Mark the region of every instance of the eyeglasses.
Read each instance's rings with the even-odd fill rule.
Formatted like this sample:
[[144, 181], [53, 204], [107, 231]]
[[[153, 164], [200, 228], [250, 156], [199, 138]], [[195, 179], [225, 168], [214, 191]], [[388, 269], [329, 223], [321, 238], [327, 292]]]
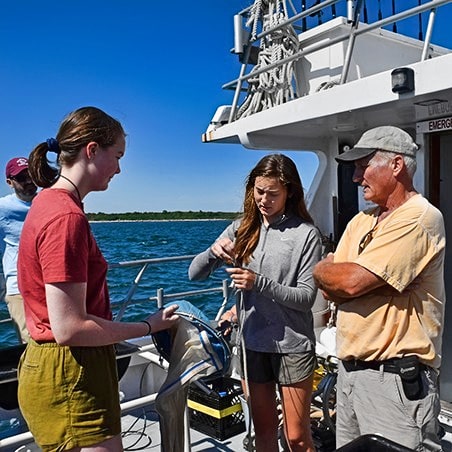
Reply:
[[369, 244], [373, 238], [373, 234], [375, 231], [376, 226], [375, 226], [363, 236], [359, 243], [358, 248], [358, 255], [362, 253], [364, 250]]
[[22, 172], [18, 174], [19, 175], [9, 177], [9, 179], [13, 180], [19, 183], [24, 183], [32, 180], [28, 172]]

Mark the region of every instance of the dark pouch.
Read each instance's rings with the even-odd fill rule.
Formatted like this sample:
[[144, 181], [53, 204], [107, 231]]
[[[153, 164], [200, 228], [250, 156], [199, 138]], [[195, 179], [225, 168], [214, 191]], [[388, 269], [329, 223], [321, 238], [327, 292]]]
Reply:
[[401, 378], [403, 389], [406, 397], [410, 400], [417, 400], [420, 398], [422, 390], [422, 384], [419, 359], [415, 356], [409, 356], [399, 359], [396, 365], [398, 369], [398, 373]]

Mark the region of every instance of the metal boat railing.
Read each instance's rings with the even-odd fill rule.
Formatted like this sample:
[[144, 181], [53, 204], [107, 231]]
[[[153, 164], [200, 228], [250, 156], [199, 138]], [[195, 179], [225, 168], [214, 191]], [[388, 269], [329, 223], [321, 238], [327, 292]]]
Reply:
[[[428, 51], [438, 7], [451, 3], [451, 0], [432, 0], [414, 7], [407, 7], [407, 1], [399, 2], [406, 9], [396, 14], [393, 9], [393, 13], [372, 23], [368, 23], [362, 28], [358, 29], [361, 11], [364, 2], [360, 0], [326, 0], [322, 1], [316, 1], [314, 5], [294, 15], [276, 26], [255, 35], [244, 28], [234, 32], [235, 39], [242, 42], [234, 45], [234, 53], [240, 53], [239, 48], [243, 48], [241, 69], [238, 78], [223, 85], [222, 89], [234, 89], [235, 91], [229, 118], [229, 123], [234, 121], [240, 94], [243, 90], [243, 83], [259, 75], [300, 59], [312, 53], [342, 42], [348, 40], [348, 44], [341, 77], [339, 84], [346, 83], [356, 38], [361, 35], [411, 17], [430, 11], [420, 62], [428, 58]], [[287, 26], [302, 21], [302, 30], [306, 30], [305, 22], [306, 18], [323, 14], [327, 9], [339, 3], [346, 3], [347, 19], [350, 24], [350, 31], [348, 35], [340, 36], [307, 46], [290, 56], [245, 74], [249, 63], [252, 46], [266, 36]], [[234, 25], [240, 27], [251, 8], [251, 6], [239, 12], [234, 21]], [[306, 2], [301, 3], [306, 7]], [[237, 16], [241, 17], [238, 21]]]
[[[144, 301], [140, 299], [134, 300], [133, 297], [145, 272], [149, 265], [179, 262], [191, 260], [197, 255], [184, 255], [177, 256], [129, 261], [108, 264], [110, 268], [120, 268], [141, 266], [140, 269], [131, 285], [125, 298], [121, 301], [112, 303], [112, 307], [119, 306], [119, 310], [115, 317], [116, 322], [120, 320], [127, 308], [132, 302], [136, 303]], [[223, 279], [221, 286], [203, 289], [198, 289], [173, 293], [165, 293], [164, 288], [157, 288], [155, 296], [146, 297], [146, 301], [156, 301], [158, 309], [162, 308], [166, 301], [183, 298], [197, 296], [207, 294], [221, 293], [223, 300], [219, 310], [216, 315], [215, 320], [218, 320], [222, 314], [227, 303], [230, 297], [231, 291], [228, 279]]]
[[[118, 310], [114, 318], [115, 322], [121, 320], [128, 306], [132, 304], [146, 302], [155, 302], [159, 310], [167, 301], [184, 298], [216, 293], [221, 294], [222, 302], [214, 320], [217, 320], [220, 318], [231, 295], [231, 290], [229, 282], [227, 279], [222, 280], [220, 286], [203, 289], [197, 289], [179, 292], [166, 293], [164, 288], [156, 288], [156, 296], [150, 296], [144, 299], [135, 299], [134, 297], [145, 272], [149, 265], [174, 263], [192, 260], [196, 255], [183, 255], [179, 256], [175, 256], [159, 258], [142, 259], [138, 260], [109, 263], [109, 269], [121, 268], [140, 267], [130, 286], [126, 295], [122, 300], [111, 303], [112, 308]], [[0, 324], [12, 322], [12, 318], [0, 319]]]
[[[124, 299], [118, 302], [112, 303], [112, 307], [119, 306], [119, 310], [115, 317], [116, 322], [120, 320], [128, 306], [132, 303], [144, 301], [133, 298], [146, 270], [149, 265], [171, 263], [192, 260], [196, 255], [185, 255], [178, 256], [111, 263], [109, 263], [109, 269], [120, 268], [139, 267], [139, 270], [131, 284], [127, 294]], [[223, 300], [215, 319], [218, 320], [225, 308], [230, 296], [231, 292], [228, 280], [223, 280], [221, 286], [204, 289], [191, 290], [175, 293], [165, 293], [164, 288], [158, 288], [155, 296], [148, 297], [145, 301], [155, 301], [159, 309], [169, 300], [185, 297], [191, 297], [203, 294], [208, 294], [221, 293]], [[120, 406], [122, 415], [126, 414], [139, 408], [147, 406], [155, 401], [157, 393], [153, 393], [133, 399], [128, 401], [122, 402]], [[33, 442], [33, 435], [29, 431], [1, 439], [0, 440], [0, 449], [10, 447], [15, 447]], [[153, 353], [154, 345], [144, 345], [139, 347], [138, 353], [141, 357], [154, 364], [164, 368], [165, 364], [158, 356]], [[186, 410], [185, 417], [185, 437], [184, 452], [188, 452], [191, 450], [188, 417], [188, 413]], [[0, 323], [9, 322], [12, 319], [3, 319]]]

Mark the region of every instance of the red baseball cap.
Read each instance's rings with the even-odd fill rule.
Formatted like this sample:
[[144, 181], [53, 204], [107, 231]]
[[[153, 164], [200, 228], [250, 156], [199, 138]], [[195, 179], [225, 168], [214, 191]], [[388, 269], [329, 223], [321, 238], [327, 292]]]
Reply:
[[28, 159], [25, 157], [16, 157], [10, 160], [9, 160], [6, 166], [6, 178], [8, 178], [13, 177], [17, 175], [28, 168]]

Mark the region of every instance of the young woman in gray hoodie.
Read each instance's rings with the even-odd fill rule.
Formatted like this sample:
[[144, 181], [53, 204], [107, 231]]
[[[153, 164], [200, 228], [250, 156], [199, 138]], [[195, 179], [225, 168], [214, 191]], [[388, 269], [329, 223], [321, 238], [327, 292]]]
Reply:
[[316, 365], [312, 308], [317, 290], [312, 275], [312, 269], [321, 257], [321, 237], [306, 208], [301, 180], [296, 166], [292, 160], [283, 154], [270, 154], [261, 159], [247, 177], [242, 217], [227, 227], [211, 247], [195, 257], [189, 268], [189, 277], [193, 280], [204, 280], [216, 269], [225, 264], [237, 292], [237, 301], [233, 308], [223, 314], [222, 321], [238, 321], [242, 338], [242, 376], [247, 378], [243, 388], [248, 388], [250, 405], [255, 433], [257, 451], [278, 451], [278, 417], [276, 395], [277, 385], [282, 404], [285, 436], [291, 451], [315, 451], [310, 430], [310, 403], [314, 370]]

